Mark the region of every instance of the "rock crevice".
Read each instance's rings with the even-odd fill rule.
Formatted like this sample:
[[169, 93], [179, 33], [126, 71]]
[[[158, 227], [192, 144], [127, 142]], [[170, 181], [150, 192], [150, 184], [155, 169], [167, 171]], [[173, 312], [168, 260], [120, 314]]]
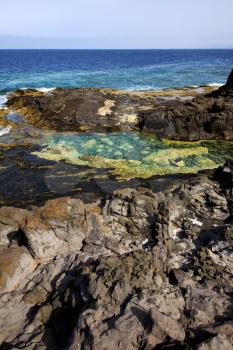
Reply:
[[[145, 188], [118, 190], [100, 203], [85, 204], [80, 200], [66, 197], [49, 201], [42, 207], [34, 208], [30, 211], [4, 207], [0, 212], [0, 222], [5, 222], [0, 228], [1, 245], [0, 256], [0, 303], [1, 317], [0, 321], [2, 349], [71, 349], [167, 349], [212, 349], [215, 344], [225, 344], [231, 348], [233, 344], [232, 333], [233, 290], [232, 279], [233, 269], [232, 230], [232, 164], [228, 163], [219, 169], [209, 178], [203, 175], [179, 181], [163, 193], [155, 193]], [[26, 238], [26, 245], [5, 238], [17, 230], [22, 230]]]

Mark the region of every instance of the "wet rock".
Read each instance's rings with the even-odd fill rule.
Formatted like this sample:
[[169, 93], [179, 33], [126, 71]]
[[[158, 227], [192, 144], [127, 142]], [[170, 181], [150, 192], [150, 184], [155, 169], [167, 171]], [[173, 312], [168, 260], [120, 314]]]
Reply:
[[232, 92], [233, 88], [233, 68], [229, 76], [225, 85], [225, 90], [226, 88], [229, 92], [231, 90]]
[[167, 100], [156, 98], [159, 93], [131, 93], [106, 89], [56, 89], [51, 94], [38, 95], [25, 91], [11, 96], [7, 103], [9, 108], [14, 109], [26, 116], [26, 120], [31, 124], [56, 130], [71, 130], [100, 132], [126, 130], [136, 130], [158, 134], [159, 136], [175, 140], [191, 141], [203, 139], [214, 139], [233, 140], [233, 120], [232, 77], [231, 73], [226, 84], [217, 91], [205, 95], [201, 94], [190, 101], [183, 101], [179, 99]]
[[233, 68], [232, 70], [228, 77], [226, 84], [221, 87], [216, 91], [211, 92], [210, 96], [218, 97], [223, 96], [227, 98], [232, 98], [233, 96]]
[[27, 116], [27, 121], [38, 126], [45, 126], [57, 130], [102, 131], [134, 129], [138, 122], [138, 117], [135, 113], [138, 104], [136, 96], [122, 92], [122, 94], [110, 89], [55, 89], [52, 93], [42, 95], [32, 94], [31, 91], [27, 92], [14, 94], [8, 101], [8, 107], [16, 109]]

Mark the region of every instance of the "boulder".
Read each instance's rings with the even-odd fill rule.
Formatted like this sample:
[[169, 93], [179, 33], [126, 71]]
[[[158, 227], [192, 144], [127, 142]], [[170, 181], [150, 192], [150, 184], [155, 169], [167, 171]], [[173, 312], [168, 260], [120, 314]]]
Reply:
[[20, 226], [20, 224], [23, 220], [29, 213], [27, 210], [18, 208], [8, 207], [4, 206], [0, 208], [0, 246], [6, 246], [10, 245], [11, 242], [15, 240], [16, 241], [20, 238], [19, 233], [17, 236], [17, 231], [19, 230]]
[[48, 201], [43, 207], [39, 208], [26, 218], [22, 227], [28, 242], [28, 246], [34, 257], [41, 259], [50, 259], [58, 255], [66, 255], [73, 252], [79, 252], [82, 247], [82, 243], [85, 237], [85, 209], [83, 201], [64, 197], [60, 199]]
[[140, 250], [120, 257], [112, 257], [102, 258], [96, 263], [85, 268], [83, 274], [89, 275], [89, 281], [85, 288], [85, 293], [93, 301], [90, 307], [87, 303], [87, 308], [80, 317], [69, 349], [75, 350], [80, 348], [87, 349], [91, 343], [91, 349], [105, 349], [109, 348], [120, 349], [139, 349], [142, 344], [152, 348], [165, 341], [166, 337], [168, 336], [175, 340], [184, 341], [185, 335], [182, 313], [185, 305], [183, 297], [179, 290], [173, 286], [171, 286], [161, 272], [162, 265], [158, 262], [160, 257]]
[[225, 85], [225, 88], [229, 90], [233, 90], [233, 68], [232, 70], [228, 77], [227, 81]]
[[30, 274], [36, 269], [37, 264], [28, 251], [25, 247], [14, 247], [14, 246], [0, 252], [0, 293], [11, 292], [18, 288], [20, 284], [25, 278], [29, 278]]
[[171, 347], [181, 349], [197, 348], [208, 349], [224, 346], [231, 348], [233, 326], [232, 315], [233, 275], [231, 207], [229, 193], [232, 187], [231, 177], [224, 178], [220, 172], [232, 175], [230, 163], [207, 176], [202, 173], [195, 176], [178, 181], [162, 193], [155, 193], [145, 188], [132, 189], [128, 188], [117, 190], [111, 195], [91, 204], [67, 197], [51, 200], [27, 214], [19, 224], [24, 240], [11, 242], [2, 248], [0, 256], [1, 282], [0, 305], [1, 315], [0, 322], [2, 349], [21, 348], [29, 350], [36, 348], [45, 350], [80, 349], [151, 349]]
[[209, 341], [204, 343], [199, 346], [198, 345], [198, 350], [233, 350], [233, 346], [225, 335], [226, 334], [218, 334]]

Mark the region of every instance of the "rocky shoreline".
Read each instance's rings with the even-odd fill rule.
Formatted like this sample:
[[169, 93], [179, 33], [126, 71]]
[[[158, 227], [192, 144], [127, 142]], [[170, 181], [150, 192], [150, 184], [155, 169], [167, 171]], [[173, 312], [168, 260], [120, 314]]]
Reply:
[[1, 317], [0, 322], [2, 349], [182, 349], [214, 349], [218, 347], [229, 350], [233, 345], [232, 332], [233, 289], [232, 280], [233, 269], [232, 230], [232, 195], [233, 165], [229, 162], [210, 177], [200, 175], [190, 179], [178, 181], [167, 190], [156, 194], [145, 188], [117, 190], [106, 199], [85, 205], [81, 200], [68, 197], [47, 201], [44, 206], [27, 210], [5, 207], [0, 208], [0, 239], [1, 243], [0, 260], [0, 303]]
[[206, 93], [211, 88], [174, 90], [169, 91], [133, 93], [107, 89], [56, 89], [47, 95], [34, 90], [19, 91], [11, 95], [7, 103], [8, 107], [22, 114], [26, 117], [27, 122], [38, 127], [44, 127], [54, 130], [71, 131], [102, 132], [134, 130], [153, 133], [168, 139], [184, 141], [194, 141], [204, 139], [221, 139], [228, 140], [233, 139], [233, 117], [232, 112], [233, 106], [232, 102], [233, 92], [233, 77], [231, 73], [226, 84], [218, 90]]
[[[36, 194], [29, 188], [18, 195], [17, 208], [3, 201], [0, 210], [0, 346], [2, 350], [24, 349], [31, 350], [106, 350], [110, 349], [129, 350], [138, 349], [157, 350], [161, 349], [192, 350], [233, 350], [233, 282], [233, 163], [229, 161], [217, 169], [180, 177], [155, 191], [146, 187], [146, 181], [138, 179], [132, 188], [133, 181], [115, 190], [91, 200], [73, 195], [65, 196], [53, 196], [52, 192], [45, 195], [44, 200], [35, 202], [29, 200]], [[145, 131], [176, 140], [190, 141], [202, 139], [233, 139], [233, 72], [226, 84], [218, 90], [195, 96], [185, 101], [181, 95], [172, 99], [164, 99], [154, 93], [123, 93], [93, 89], [54, 90], [51, 94], [43, 94], [32, 91], [19, 91], [11, 95], [7, 103], [8, 108], [22, 114], [28, 125], [55, 130], [109, 131], [132, 130]], [[1, 166], [15, 157], [20, 164], [22, 149], [14, 144], [3, 150]], [[34, 181], [33, 167], [24, 168], [26, 163], [21, 163], [23, 177], [29, 176]], [[9, 171], [0, 179], [6, 181], [10, 175]], [[15, 175], [15, 169], [13, 164], [10, 173]], [[68, 170], [59, 168], [57, 174]], [[13, 121], [12, 128], [18, 128]]]

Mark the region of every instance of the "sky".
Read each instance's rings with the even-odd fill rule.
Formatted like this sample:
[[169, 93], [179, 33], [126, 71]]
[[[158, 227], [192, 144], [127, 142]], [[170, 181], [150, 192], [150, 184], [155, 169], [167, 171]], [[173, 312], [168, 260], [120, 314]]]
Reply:
[[0, 26], [0, 48], [88, 48], [107, 48], [111, 49], [118, 48], [222, 48], [233, 48], [233, 0], [95, 0], [0, 0], [1, 17]]

